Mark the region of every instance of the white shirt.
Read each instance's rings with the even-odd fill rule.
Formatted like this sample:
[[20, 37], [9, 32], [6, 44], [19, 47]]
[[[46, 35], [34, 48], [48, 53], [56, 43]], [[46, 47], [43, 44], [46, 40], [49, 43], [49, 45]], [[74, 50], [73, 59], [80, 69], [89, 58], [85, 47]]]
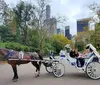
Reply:
[[18, 58], [19, 56], [19, 59], [23, 59], [24, 54], [23, 51], [20, 51], [19, 54]]

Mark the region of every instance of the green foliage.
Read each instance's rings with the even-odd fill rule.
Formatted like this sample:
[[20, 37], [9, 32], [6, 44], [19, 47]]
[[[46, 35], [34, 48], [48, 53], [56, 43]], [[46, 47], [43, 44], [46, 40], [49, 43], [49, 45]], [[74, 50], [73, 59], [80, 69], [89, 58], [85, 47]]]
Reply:
[[1, 42], [0, 43], [0, 48], [5, 48], [5, 43]]
[[29, 29], [31, 30], [28, 30], [28, 42], [27, 40], [28, 46], [31, 46], [35, 48], [39, 48], [39, 39], [37, 30], [33, 29]]
[[83, 51], [85, 47], [85, 45], [83, 41], [80, 41], [75, 43], [75, 48], [78, 48], [78, 51]]
[[54, 35], [55, 36], [52, 36], [51, 40], [52, 44], [53, 48], [54, 47], [56, 52], [59, 53], [61, 49], [63, 49], [66, 44], [71, 44], [71, 42], [72, 41], [68, 40], [68, 38], [62, 35]]
[[93, 45], [97, 48], [97, 44], [99, 44], [100, 42], [100, 23], [98, 23], [97, 25], [96, 23], [95, 30], [92, 32], [91, 37], [91, 41]]
[[25, 45], [19, 44], [21, 43], [12, 42], [8, 42], [2, 43], [1, 41], [0, 46], [0, 48], [5, 48], [12, 49], [17, 51], [21, 50], [27, 52], [32, 52], [36, 51], [36, 53], [39, 49], [38, 48], [30, 47]]
[[45, 43], [44, 48], [43, 46], [44, 55], [49, 55], [50, 54], [50, 50], [53, 50], [51, 51], [55, 52], [55, 48], [53, 47], [51, 43]]
[[14, 14], [15, 12], [17, 26], [17, 34], [16, 32], [17, 37], [21, 37], [17, 40], [20, 41], [18, 40], [22, 40], [22, 43], [27, 44], [28, 32], [28, 28], [29, 30], [30, 26], [32, 26], [31, 22], [33, 21], [34, 17], [34, 6], [33, 6], [30, 4], [26, 2], [21, 1], [15, 6], [17, 7], [13, 8]]
[[10, 28], [6, 26], [2, 26], [4, 25], [0, 26], [0, 31], [1, 41], [5, 42], [8, 41], [14, 41], [14, 36]]
[[[51, 38], [51, 41], [47, 40], [49, 39], [46, 40], [46, 38], [50, 38], [52, 35], [49, 37], [48, 36], [48, 32], [50, 33], [49, 29], [51, 29], [53, 25], [53, 24], [58, 23], [55, 21], [59, 21], [60, 23], [60, 20], [55, 20], [57, 19], [53, 20], [56, 22], [49, 25], [52, 25], [50, 26], [45, 26], [48, 25], [48, 21], [44, 23], [45, 19], [45, 12], [46, 8], [45, 8], [48, 3], [46, 2], [49, 0], [40, 0], [35, 2], [38, 4], [35, 7], [30, 3], [22, 1], [18, 1], [20, 2], [13, 8], [9, 8], [8, 14], [10, 15], [6, 17], [9, 17], [9, 21], [8, 19], [7, 24], [6, 26], [1, 26], [0, 28], [0, 32], [1, 40], [5, 43], [0, 43], [0, 47], [5, 47], [11, 49], [18, 50], [20, 49], [24, 51], [36, 51], [40, 50], [41, 54], [43, 51], [45, 55], [48, 55], [51, 49], [52, 50], [55, 52], [59, 53], [59, 52], [67, 43], [71, 43], [68, 39], [63, 36], [61, 37], [58, 35], [56, 38], [55, 36]], [[46, 29], [44, 28], [49, 27]]]

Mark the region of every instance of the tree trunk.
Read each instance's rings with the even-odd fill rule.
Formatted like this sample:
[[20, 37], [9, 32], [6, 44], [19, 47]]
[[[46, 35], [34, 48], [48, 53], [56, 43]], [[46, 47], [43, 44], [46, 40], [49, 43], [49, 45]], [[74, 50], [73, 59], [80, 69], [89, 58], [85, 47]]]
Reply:
[[40, 55], [43, 55], [43, 44], [41, 40], [40, 45]]

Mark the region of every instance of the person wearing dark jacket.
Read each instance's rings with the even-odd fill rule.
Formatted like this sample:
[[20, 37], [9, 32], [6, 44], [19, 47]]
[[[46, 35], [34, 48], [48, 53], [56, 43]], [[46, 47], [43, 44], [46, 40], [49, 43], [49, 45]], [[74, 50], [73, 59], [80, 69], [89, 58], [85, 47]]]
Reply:
[[76, 58], [77, 67], [83, 67], [84, 63], [84, 59], [83, 58], [79, 58], [79, 56], [78, 49], [74, 49], [76, 50], [72, 49], [70, 53], [70, 55], [72, 58]]
[[76, 49], [75, 52], [75, 54], [77, 58], [76, 63], [77, 63], [77, 67], [83, 67], [84, 66], [84, 62], [85, 62], [83, 58], [79, 57], [78, 49]]

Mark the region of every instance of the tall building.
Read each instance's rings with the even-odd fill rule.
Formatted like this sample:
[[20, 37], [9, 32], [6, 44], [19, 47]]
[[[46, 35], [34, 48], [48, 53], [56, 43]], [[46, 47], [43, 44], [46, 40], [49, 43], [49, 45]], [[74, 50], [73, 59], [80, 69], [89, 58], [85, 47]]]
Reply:
[[94, 30], [95, 29], [95, 25], [96, 23], [91, 20], [89, 22], [89, 30]]
[[69, 26], [65, 26], [65, 36], [70, 40], [71, 39], [70, 28]]
[[50, 10], [51, 12], [50, 5], [47, 5], [46, 8], [46, 19], [50, 19], [50, 12], [51, 14]]
[[59, 28], [57, 30], [57, 34], [65, 35], [64, 34], [64, 30], [63, 30]]
[[51, 35], [57, 34], [57, 22], [55, 18], [52, 18], [45, 20], [45, 28], [47, 29], [48, 37], [53, 36]]
[[51, 35], [57, 34], [57, 22], [56, 18], [51, 18], [50, 15], [51, 8], [50, 10], [50, 5], [47, 5], [46, 8], [46, 18], [44, 22], [45, 28], [47, 29], [48, 37], [53, 36]]
[[60, 33], [62, 35], [64, 35], [64, 30], [61, 30]]
[[60, 34], [60, 30], [61, 32], [60, 28], [57, 28], [57, 34]]
[[89, 24], [90, 18], [87, 18], [83, 19], [77, 20], [77, 33], [80, 32], [84, 31], [84, 28], [89, 26]]

